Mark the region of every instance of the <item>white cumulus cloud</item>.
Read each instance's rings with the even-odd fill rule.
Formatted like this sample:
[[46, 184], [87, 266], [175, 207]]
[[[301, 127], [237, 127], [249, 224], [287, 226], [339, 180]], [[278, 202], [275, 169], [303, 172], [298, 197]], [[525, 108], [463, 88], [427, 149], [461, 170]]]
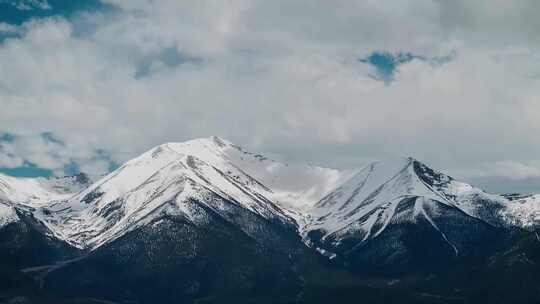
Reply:
[[[356, 166], [366, 160], [405, 155], [410, 155], [464, 177], [475, 175], [488, 163], [495, 164], [509, 160], [519, 163], [530, 163], [539, 160], [540, 144], [537, 139], [540, 129], [540, 58], [536, 1], [499, 1], [500, 7], [488, 1], [322, 1], [183, 1], [107, 0], [118, 9], [112, 13], [100, 12], [79, 16], [89, 22], [77, 22], [60, 18], [35, 20], [20, 26], [20, 38], [6, 39], [0, 46], [0, 131], [29, 135], [50, 131], [71, 146], [67, 154], [84, 155], [83, 151], [108, 150], [115, 161], [121, 162], [157, 144], [203, 136], [218, 135], [258, 151], [267, 151], [287, 160], [301, 160], [324, 165], [343, 167]], [[375, 51], [406, 52], [421, 56], [399, 66], [390, 84], [373, 78], [374, 66], [358, 61]], [[450, 58], [445, 63], [436, 64], [419, 58]], [[59, 165], [43, 158], [38, 163], [55, 168]]]

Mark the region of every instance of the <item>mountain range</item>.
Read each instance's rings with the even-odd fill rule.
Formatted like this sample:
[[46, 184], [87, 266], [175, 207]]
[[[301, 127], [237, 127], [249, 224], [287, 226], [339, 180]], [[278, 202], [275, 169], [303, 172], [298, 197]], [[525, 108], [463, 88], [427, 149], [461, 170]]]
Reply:
[[0, 174], [0, 301], [26, 301], [30, 303], [205, 303], [351, 303], [473, 303], [488, 301], [496, 303], [540, 303], [540, 235], [540, 194], [491, 194], [444, 174], [413, 158], [370, 163], [358, 169], [340, 170], [279, 162], [246, 150], [224, 139], [212, 137], [160, 145], [127, 162], [116, 170], [94, 182], [84, 174], [59, 178], [16, 178]]

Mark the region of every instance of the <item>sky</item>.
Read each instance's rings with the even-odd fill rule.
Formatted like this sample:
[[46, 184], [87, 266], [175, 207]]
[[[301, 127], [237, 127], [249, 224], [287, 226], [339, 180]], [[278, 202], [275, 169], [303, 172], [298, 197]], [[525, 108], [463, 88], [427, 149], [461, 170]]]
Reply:
[[82, 171], [96, 177], [158, 144], [216, 135], [279, 160], [339, 168], [356, 168], [370, 161], [412, 156], [448, 174], [494, 192], [540, 192], [540, 34], [539, 2], [535, 0], [398, 0], [394, 1], [354, 0], [194, 1], [162, 0], [0, 0], [0, 172], [21, 176], [48, 176], [72, 174]]

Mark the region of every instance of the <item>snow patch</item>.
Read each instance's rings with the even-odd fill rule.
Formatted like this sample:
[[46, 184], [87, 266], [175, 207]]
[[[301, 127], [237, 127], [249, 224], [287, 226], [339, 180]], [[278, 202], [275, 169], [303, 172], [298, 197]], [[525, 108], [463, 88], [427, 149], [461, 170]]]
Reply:
[[0, 203], [0, 228], [1, 228], [11, 223], [16, 222], [20, 219], [19, 218], [14, 208], [3, 203]]
[[510, 224], [526, 228], [527, 229], [537, 229], [540, 225], [540, 194], [527, 196], [516, 200], [507, 201], [505, 209], [501, 212], [504, 219], [510, 223]]

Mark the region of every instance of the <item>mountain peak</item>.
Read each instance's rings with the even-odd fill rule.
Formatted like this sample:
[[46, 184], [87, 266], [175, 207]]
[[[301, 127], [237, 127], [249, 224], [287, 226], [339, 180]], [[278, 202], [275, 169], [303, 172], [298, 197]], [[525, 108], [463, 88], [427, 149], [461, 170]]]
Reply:
[[208, 137], [205, 137], [197, 138], [189, 140], [182, 142], [169, 142], [162, 145], [171, 146], [199, 146], [216, 147], [223, 148], [232, 146], [236, 146], [233, 143], [227, 140], [217, 136], [212, 136]]
[[182, 142], [169, 142], [158, 146], [152, 149], [154, 155], [155, 155], [164, 150], [170, 150], [180, 154], [190, 155], [203, 158], [210, 153], [210, 154], [214, 154], [219, 153], [229, 148], [239, 148], [231, 142], [222, 138], [215, 136], [203, 138], [198, 138]]

